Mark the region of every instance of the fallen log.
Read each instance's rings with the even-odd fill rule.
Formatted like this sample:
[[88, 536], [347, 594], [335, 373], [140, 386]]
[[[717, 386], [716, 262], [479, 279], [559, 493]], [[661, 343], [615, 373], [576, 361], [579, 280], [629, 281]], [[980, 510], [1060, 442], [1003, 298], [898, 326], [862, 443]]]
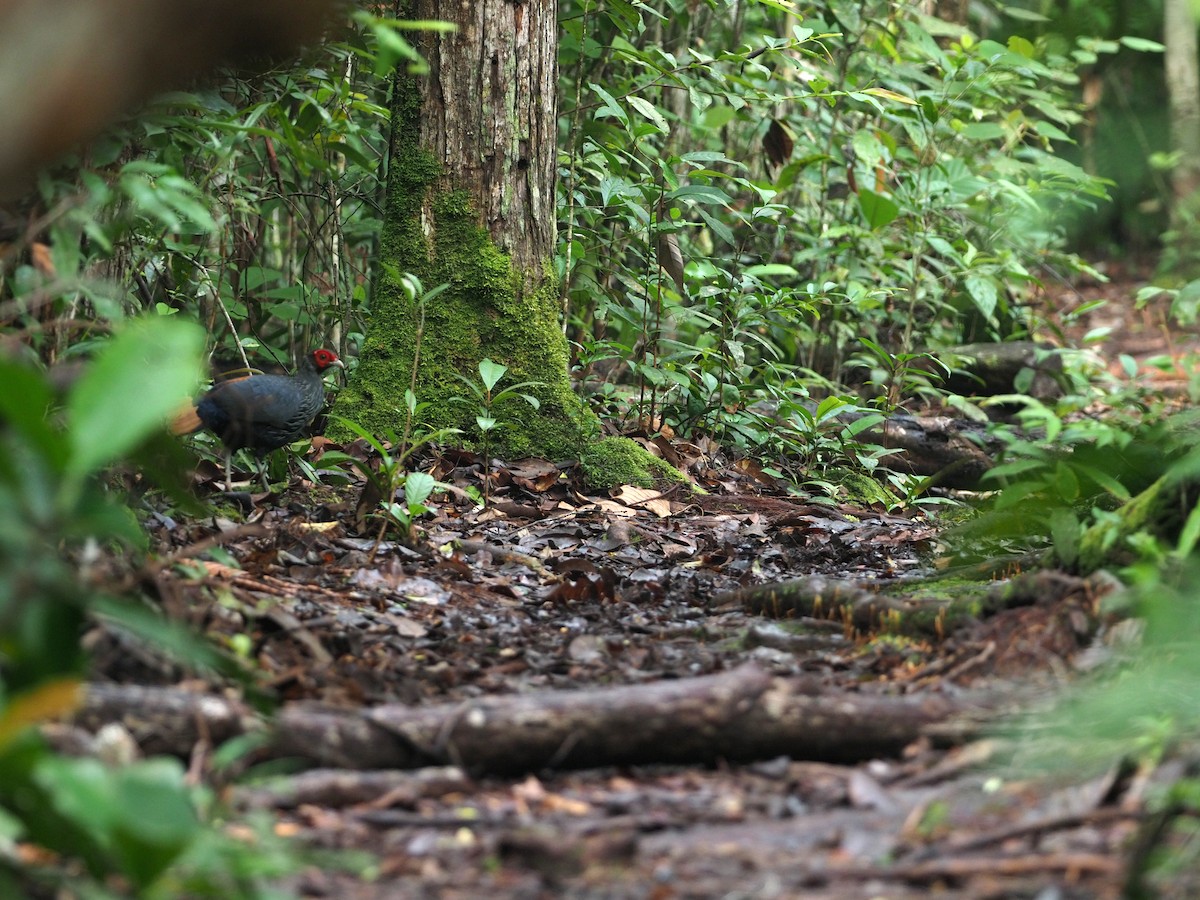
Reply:
[[[314, 765], [347, 769], [412, 769], [435, 765], [456, 765], [477, 774], [510, 774], [547, 769], [655, 763], [704, 764], [778, 757], [847, 763], [896, 754], [931, 728], [973, 710], [936, 694], [915, 698], [839, 692], [817, 692], [808, 681], [773, 677], [752, 663], [723, 674], [579, 691], [547, 691], [423, 707], [390, 704], [363, 710], [332, 709], [308, 702], [285, 706], [274, 720], [271, 741], [261, 752], [267, 756], [297, 758]], [[248, 708], [227, 699], [177, 689], [90, 685], [74, 724], [92, 732], [109, 722], [122, 722], [145, 752], [189, 757], [198, 742], [214, 744], [263, 727], [262, 720]]]
[[[1030, 341], [976, 343], [929, 351], [931, 355], [949, 365], [952, 371], [943, 384], [950, 391], [967, 396], [992, 396], [1024, 392], [1037, 399], [1048, 400], [1062, 396], [1063, 361], [1059, 351], [1051, 343]], [[1028, 379], [1027, 383], [1020, 383], [1023, 373]]]
[[93, 733], [108, 723], [119, 722], [129, 731], [143, 754], [165, 754], [187, 757], [199, 741], [217, 745], [229, 739], [262, 727], [261, 721], [247, 705], [223, 697], [175, 688], [128, 685], [90, 684], [84, 693], [82, 704], [73, 717], [75, 725]]
[[454, 764], [474, 773], [511, 774], [546, 769], [658, 763], [697, 764], [785, 757], [834, 762], [853, 762], [895, 754], [922, 734], [924, 728], [964, 711], [961, 706], [939, 695], [914, 698], [846, 693], [815, 693], [802, 681], [774, 678], [753, 664], [726, 673], [689, 679], [576, 691], [549, 691], [417, 708], [392, 704], [360, 712], [332, 711], [301, 704], [284, 708], [275, 725], [274, 755], [297, 757], [313, 764], [341, 768], [405, 768]]
[[[893, 471], [931, 477], [931, 485], [966, 490], [977, 489], [983, 475], [994, 466], [993, 458], [1002, 446], [981, 423], [946, 416], [893, 413], [880, 422], [859, 432], [860, 438], [900, 452], [881, 457], [880, 465]], [[861, 408], [839, 410], [835, 417], [841, 422], [852, 423], [877, 413]], [[805, 401], [801, 404], [815, 412], [817, 405], [814, 401]]]
[[[993, 457], [1000, 445], [987, 434], [985, 428], [977, 423], [943, 416], [915, 416], [904, 414], [894, 414], [878, 425], [864, 430], [861, 436], [889, 449], [904, 451], [883, 457], [880, 464], [894, 471], [930, 477], [931, 485], [967, 490], [978, 489], [981, 477], [993, 467]], [[848, 414], [844, 418], [854, 418]]]

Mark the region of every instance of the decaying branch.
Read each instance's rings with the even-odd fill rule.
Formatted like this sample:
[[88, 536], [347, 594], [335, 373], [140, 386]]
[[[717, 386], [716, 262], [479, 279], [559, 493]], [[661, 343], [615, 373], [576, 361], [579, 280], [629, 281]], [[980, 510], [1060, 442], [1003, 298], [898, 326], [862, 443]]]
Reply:
[[[336, 769], [409, 769], [452, 764], [475, 773], [508, 774], [554, 768], [576, 768], [643, 763], [713, 763], [721, 760], [742, 761], [787, 756], [796, 759], [849, 762], [895, 754], [931, 727], [970, 710], [939, 695], [913, 698], [839, 692], [819, 693], [803, 680], [776, 678], [752, 664], [719, 675], [576, 691], [549, 691], [422, 707], [391, 704], [364, 710], [327, 709], [307, 702], [285, 706], [275, 720], [271, 745], [263, 752]], [[216, 744], [263, 725], [250, 709], [227, 699], [172, 689], [100, 685], [90, 687], [75, 723], [93, 731], [108, 722], [121, 722], [145, 752], [189, 756], [199, 741]]]
[[297, 704], [284, 710], [276, 724], [275, 753], [296, 756], [316, 764], [343, 768], [410, 767], [451, 763], [475, 772], [500, 773], [643, 763], [711, 763], [720, 760], [751, 760], [786, 755], [792, 758], [846, 762], [894, 754], [921, 734], [923, 728], [961, 711], [949, 699], [932, 696], [916, 699], [844, 693], [829, 695], [809, 692], [801, 681], [773, 677], [751, 664], [727, 673], [691, 679], [578, 691], [549, 691], [523, 695], [481, 698], [466, 703], [415, 708], [389, 704], [361, 713], [331, 712]]

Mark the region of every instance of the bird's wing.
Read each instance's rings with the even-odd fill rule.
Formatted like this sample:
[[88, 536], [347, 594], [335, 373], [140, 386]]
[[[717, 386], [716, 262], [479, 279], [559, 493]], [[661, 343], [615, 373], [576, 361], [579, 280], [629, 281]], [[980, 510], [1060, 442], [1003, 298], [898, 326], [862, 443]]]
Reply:
[[259, 375], [235, 381], [225, 382], [217, 386], [210, 395], [223, 408], [230, 418], [244, 424], [256, 425], [281, 426], [287, 425], [293, 417], [296, 404], [296, 388], [291, 379], [285, 376]]

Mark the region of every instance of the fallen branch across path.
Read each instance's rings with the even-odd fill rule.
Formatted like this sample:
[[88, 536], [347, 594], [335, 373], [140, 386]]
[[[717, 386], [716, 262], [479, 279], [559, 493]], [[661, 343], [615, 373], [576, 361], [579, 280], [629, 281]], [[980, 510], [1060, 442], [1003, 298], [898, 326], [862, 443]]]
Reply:
[[[508, 774], [553, 769], [646, 763], [707, 764], [722, 760], [747, 761], [785, 756], [796, 759], [847, 763], [892, 755], [936, 726], [964, 720], [977, 709], [940, 696], [898, 697], [839, 692], [816, 692], [807, 681], [776, 678], [752, 664], [724, 673], [696, 678], [575, 691], [547, 691], [423, 707], [393, 704], [360, 710], [334, 709], [306, 702], [283, 707], [274, 722], [268, 756], [299, 758], [315, 765], [345, 769], [408, 769], [450, 764], [481, 774]], [[146, 752], [189, 757], [199, 741], [214, 745], [264, 725], [249, 708], [223, 698], [175, 689], [96, 685], [89, 689], [74, 722], [91, 732], [110, 722], [122, 722]]]
[[965, 710], [944, 697], [904, 698], [845, 693], [816, 694], [799, 681], [773, 677], [752, 664], [727, 673], [682, 680], [610, 688], [482, 698], [459, 704], [418, 707], [387, 705], [357, 713], [324, 709], [302, 704], [286, 707], [277, 721], [273, 749], [277, 755], [298, 757], [319, 765], [346, 768], [410, 768], [434, 764], [453, 764], [478, 773], [509, 774], [546, 769], [653, 763], [711, 763], [721, 760], [742, 761], [787, 756], [794, 759], [848, 762], [896, 754], [927, 727]]

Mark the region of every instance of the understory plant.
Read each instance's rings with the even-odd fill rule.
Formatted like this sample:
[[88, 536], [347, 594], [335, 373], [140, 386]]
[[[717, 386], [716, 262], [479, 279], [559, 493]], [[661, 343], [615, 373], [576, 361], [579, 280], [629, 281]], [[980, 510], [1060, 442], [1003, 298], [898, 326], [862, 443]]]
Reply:
[[233, 839], [221, 830], [221, 808], [210, 793], [189, 783], [182, 762], [164, 758], [71, 758], [54, 753], [34, 726], [71, 714], [81, 704], [86, 663], [81, 641], [86, 624], [98, 621], [147, 641], [199, 669], [245, 680], [236, 664], [143, 604], [136, 596], [106, 593], [94, 568], [102, 557], [136, 556], [147, 550], [145, 533], [126, 496], [103, 475], [108, 467], [128, 461], [149, 478], [183, 495], [177, 473], [187, 469], [176, 444], [166, 438], [163, 423], [195, 381], [203, 345], [201, 330], [174, 318], [154, 316], [118, 324], [114, 336], [97, 349], [85, 372], [60, 397], [43, 371], [31, 359], [0, 358], [0, 375], [7, 387], [0, 396], [0, 588], [0, 896], [178, 897], [261, 896], [268, 877], [281, 875], [296, 865], [297, 853], [263, 833], [261, 847]]
[[[875, 404], [892, 411], [914, 397], [939, 399], [937, 351], [968, 341], [1028, 338], [1040, 328], [1033, 305], [1040, 269], [1052, 264], [1065, 274], [1084, 265], [1064, 251], [1049, 210], [1103, 198], [1105, 185], [1056, 153], [1080, 119], [1073, 71], [1095, 48], [1014, 37], [1001, 43], [919, 12], [910, 2], [827, 0], [802, 9], [762, 1], [737, 8], [670, 0], [656, 5], [574, 0], [561, 7], [564, 144], [560, 183], [565, 242], [560, 262], [563, 296], [585, 381], [595, 370], [626, 382], [640, 427], [712, 433], [728, 446], [757, 454], [755, 415], [781, 395], [839, 396], [847, 405]], [[857, 378], [865, 353], [882, 377]]]

